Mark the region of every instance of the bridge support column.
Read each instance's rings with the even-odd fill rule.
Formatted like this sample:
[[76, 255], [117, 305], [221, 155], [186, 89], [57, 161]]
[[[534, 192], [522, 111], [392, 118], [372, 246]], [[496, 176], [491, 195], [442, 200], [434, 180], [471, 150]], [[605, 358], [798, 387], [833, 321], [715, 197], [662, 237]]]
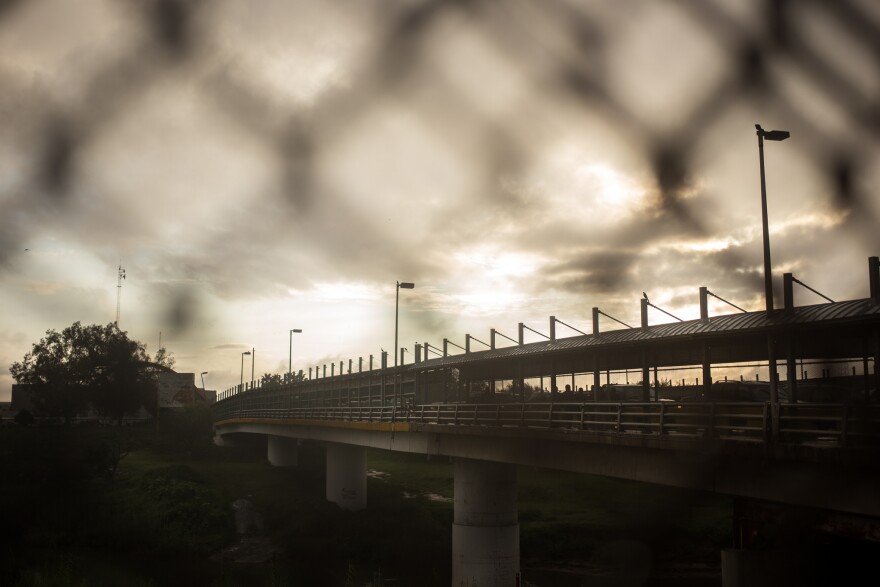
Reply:
[[271, 465], [279, 467], [288, 467], [297, 466], [298, 462], [298, 439], [272, 435], [268, 435], [268, 460]]
[[327, 443], [326, 448], [326, 499], [337, 504], [340, 508], [353, 511], [365, 509], [367, 493], [366, 472], [366, 447], [332, 443]]
[[518, 585], [520, 572], [516, 469], [514, 465], [459, 458], [455, 460], [454, 473], [454, 520], [452, 532], [452, 587], [503, 587]]

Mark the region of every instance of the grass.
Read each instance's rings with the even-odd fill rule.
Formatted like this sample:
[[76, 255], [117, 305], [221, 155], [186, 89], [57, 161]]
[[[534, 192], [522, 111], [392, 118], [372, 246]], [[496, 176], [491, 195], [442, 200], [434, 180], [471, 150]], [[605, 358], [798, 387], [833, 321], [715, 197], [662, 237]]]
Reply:
[[[518, 471], [518, 505], [522, 557], [558, 561], [588, 559], [607, 542], [613, 540], [637, 540], [647, 543], [657, 559], [671, 563], [681, 561], [702, 561], [708, 564], [718, 564], [720, 549], [729, 542], [733, 501], [728, 497], [674, 488], [546, 469], [520, 467]], [[371, 450], [368, 457], [368, 468], [389, 474], [374, 485], [391, 484], [413, 494], [433, 493], [449, 498], [453, 498], [453, 466], [450, 459]], [[431, 503], [433, 507], [452, 509], [452, 504]]]
[[[166, 440], [157, 441], [153, 430], [61, 429], [42, 430], [0, 429], [0, 464], [5, 475], [0, 488], [1, 503], [16, 505], [7, 512], [5, 532], [0, 537], [0, 584], [13, 586], [52, 585], [83, 587], [203, 584], [212, 587], [295, 585], [365, 585], [371, 582], [404, 585], [449, 585], [453, 502], [427, 499], [426, 493], [453, 498], [453, 466], [449, 459], [369, 450], [367, 467], [387, 475], [368, 479], [368, 509], [346, 513], [324, 499], [324, 452], [318, 447], [301, 447], [298, 468], [273, 468], [266, 463], [266, 441], [238, 448], [217, 448], [206, 443], [188, 443], [182, 451]], [[659, 561], [694, 560], [695, 554], [717, 562], [718, 551], [728, 540], [731, 507], [728, 498], [544, 469], [520, 468], [518, 501], [522, 559], [549, 562], [614, 562], [615, 553], [606, 546], [623, 541], [641, 540]], [[207, 556], [236, 541], [229, 504], [247, 497], [265, 517], [267, 534], [285, 553], [275, 564], [249, 567], [209, 561]], [[121, 462], [114, 480], [104, 475], [96, 446], [121, 439], [132, 449]]]

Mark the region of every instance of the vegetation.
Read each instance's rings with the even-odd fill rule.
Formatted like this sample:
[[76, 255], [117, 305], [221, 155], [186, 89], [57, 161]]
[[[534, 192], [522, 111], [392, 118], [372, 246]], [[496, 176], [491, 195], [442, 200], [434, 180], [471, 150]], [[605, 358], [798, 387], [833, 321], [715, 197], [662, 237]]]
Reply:
[[142, 343], [131, 339], [113, 323], [104, 326], [94, 325], [84, 326], [76, 322], [60, 332], [50, 329], [23, 359], [10, 367], [10, 372], [17, 383], [29, 385], [32, 399], [38, 415], [60, 417], [68, 424], [80, 412], [92, 405], [103, 415], [119, 420], [142, 407], [155, 407], [155, 382], [151, 370], [155, 364], [170, 368], [175, 361], [163, 347], [158, 350], [154, 364]]
[[[552, 470], [520, 467], [518, 473], [518, 504], [522, 557], [528, 560], [558, 563], [593, 560], [602, 556], [605, 545], [613, 541], [638, 540], [650, 549], [657, 563], [700, 562], [712, 566], [718, 565], [720, 548], [729, 544], [733, 501], [728, 497], [680, 489]], [[376, 451], [370, 451], [368, 461], [370, 468], [387, 473], [386, 482], [402, 488], [409, 494], [445, 497], [447, 502], [431, 501], [436, 506], [448, 508], [451, 520], [453, 489], [453, 466], [450, 459]]]
[[281, 374], [273, 373], [264, 373], [260, 379], [260, 386], [263, 387], [276, 386], [287, 383], [292, 383], [301, 382], [306, 379], [301, 369], [298, 373], [285, 373]]
[[[303, 585], [448, 585], [450, 578], [453, 470], [449, 459], [370, 450], [369, 509], [350, 513], [324, 501], [324, 454], [318, 446], [301, 446], [298, 468], [273, 468], [266, 463], [266, 439], [257, 437], [237, 448], [215, 448], [210, 441], [210, 413], [198, 406], [160, 417], [159, 425], [133, 428], [84, 426], [47, 428], [13, 427], [0, 430], [0, 466], [4, 472], [0, 502], [8, 505], [0, 541], [0, 584], [5, 586], [68, 585], [77, 587], [171, 585], [248, 586]], [[640, 541], [657, 562], [694, 561], [693, 553], [717, 565], [718, 549], [728, 541], [730, 509], [726, 498], [554, 471], [521, 468], [519, 476], [519, 504], [523, 566], [583, 564], [584, 560], [608, 568], [625, 559], [608, 546], [625, 541]], [[265, 519], [264, 536], [278, 548], [279, 556], [265, 565], [244, 565], [216, 560], [219, 551], [241, 540], [234, 532], [232, 503], [245, 497]]]

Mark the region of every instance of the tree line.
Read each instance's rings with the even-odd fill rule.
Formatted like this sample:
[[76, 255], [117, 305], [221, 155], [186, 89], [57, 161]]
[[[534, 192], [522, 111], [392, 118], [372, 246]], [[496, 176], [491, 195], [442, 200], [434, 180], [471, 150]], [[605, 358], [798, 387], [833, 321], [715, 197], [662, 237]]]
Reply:
[[93, 406], [102, 416], [121, 421], [124, 416], [134, 414], [142, 406], [155, 415], [157, 408], [157, 372], [163, 368], [172, 368], [175, 359], [163, 348], [158, 349], [155, 357], [150, 357], [144, 344], [132, 339], [114, 323], [104, 325], [83, 325], [78, 321], [60, 331], [52, 329], [18, 362], [11, 364], [10, 371], [15, 381], [28, 386], [28, 392], [37, 415], [63, 418], [66, 425], [79, 413]]

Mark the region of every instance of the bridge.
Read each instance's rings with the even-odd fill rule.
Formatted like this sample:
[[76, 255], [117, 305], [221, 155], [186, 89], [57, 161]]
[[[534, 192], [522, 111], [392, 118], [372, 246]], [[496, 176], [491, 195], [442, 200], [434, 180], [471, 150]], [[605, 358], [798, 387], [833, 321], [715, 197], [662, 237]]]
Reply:
[[[366, 448], [374, 448], [454, 458], [453, 585], [515, 585], [519, 574], [516, 465], [552, 468], [720, 493], [744, 498], [816, 508], [867, 519], [880, 518], [880, 478], [877, 459], [880, 447], [880, 369], [880, 267], [875, 256], [870, 261], [870, 298], [795, 308], [786, 276], [785, 309], [709, 317], [701, 288], [701, 319], [653, 326], [647, 323], [647, 299], [642, 302], [642, 327], [601, 332], [598, 308], [593, 311], [593, 334], [557, 339], [553, 316], [547, 342], [524, 344], [521, 333], [515, 344], [496, 349], [494, 330], [488, 350], [472, 351], [468, 334], [461, 354], [449, 355], [446, 340], [441, 357], [427, 358], [428, 345], [417, 345], [414, 364], [363, 370], [363, 362], [327, 376], [268, 387], [246, 384], [223, 392], [214, 408], [215, 442], [227, 445], [246, 433], [268, 436], [268, 460], [279, 467], [296, 465], [298, 444], [305, 441], [326, 445], [326, 498], [351, 511], [366, 507]], [[760, 584], [751, 573], [763, 573], [743, 549], [722, 553], [725, 585]], [[767, 366], [769, 376], [766, 382], [712, 381], [715, 369], [758, 362]], [[845, 377], [807, 378], [797, 367], [805, 362], [846, 362], [853, 370]], [[658, 369], [695, 368], [703, 375], [692, 385], [659, 385]], [[638, 372], [642, 378], [634, 385], [612, 385], [611, 372]], [[551, 392], [530, 393], [525, 381], [548, 380]], [[570, 391], [558, 392], [557, 381], [571, 377]], [[580, 391], [573, 383], [586, 377], [593, 387]]]

